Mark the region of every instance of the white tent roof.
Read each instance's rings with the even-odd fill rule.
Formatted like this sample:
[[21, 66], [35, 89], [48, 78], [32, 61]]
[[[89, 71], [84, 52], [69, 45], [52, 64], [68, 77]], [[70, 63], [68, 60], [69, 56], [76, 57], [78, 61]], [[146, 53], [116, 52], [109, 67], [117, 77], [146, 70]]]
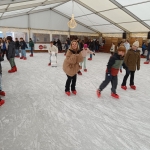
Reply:
[[[148, 32], [150, 29], [150, 17], [149, 12], [150, 4], [150, 0], [74, 0], [74, 13], [76, 21], [83, 24], [87, 27], [101, 33], [121, 33], [125, 31], [128, 32]], [[3, 19], [15, 17], [21, 15], [27, 14], [36, 13], [40, 11], [45, 11], [50, 9], [64, 16], [69, 17], [71, 16], [72, 12], [72, 1], [70, 0], [0, 0], [0, 17], [1, 21]]]

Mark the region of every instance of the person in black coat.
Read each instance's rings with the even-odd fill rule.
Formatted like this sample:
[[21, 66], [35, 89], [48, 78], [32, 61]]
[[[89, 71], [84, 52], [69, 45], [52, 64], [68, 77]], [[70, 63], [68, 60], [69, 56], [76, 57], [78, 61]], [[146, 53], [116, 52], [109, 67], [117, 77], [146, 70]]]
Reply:
[[10, 63], [11, 67], [11, 68], [8, 72], [8, 73], [12, 73], [17, 71], [17, 69], [14, 58], [15, 58], [15, 42], [13, 41], [11, 36], [8, 36], [7, 38], [8, 44], [9, 42], [8, 47], [8, 59]]
[[20, 58], [19, 49], [20, 46], [18, 38], [15, 38], [15, 49], [16, 55], [14, 56]]
[[[95, 41], [93, 40], [92, 39], [89, 45], [89, 49], [94, 52], [95, 50]], [[92, 60], [92, 54], [90, 54], [90, 58], [88, 58], [88, 60]]]

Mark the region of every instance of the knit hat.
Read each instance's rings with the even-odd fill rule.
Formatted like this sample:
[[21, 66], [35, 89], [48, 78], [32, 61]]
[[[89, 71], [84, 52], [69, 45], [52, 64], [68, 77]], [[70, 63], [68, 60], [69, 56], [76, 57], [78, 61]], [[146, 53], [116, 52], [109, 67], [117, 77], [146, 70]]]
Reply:
[[126, 53], [126, 49], [125, 46], [120, 46], [117, 51], [122, 51]]
[[87, 44], [84, 44], [84, 48], [87, 48], [88, 47]]
[[139, 47], [139, 41], [135, 41], [133, 44], [133, 46]]

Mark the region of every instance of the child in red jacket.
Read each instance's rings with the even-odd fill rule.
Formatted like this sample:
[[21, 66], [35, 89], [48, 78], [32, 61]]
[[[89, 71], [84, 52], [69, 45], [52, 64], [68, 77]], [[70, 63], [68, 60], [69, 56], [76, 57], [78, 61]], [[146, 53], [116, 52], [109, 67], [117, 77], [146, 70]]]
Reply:
[[114, 54], [114, 55], [110, 57], [107, 67], [105, 78], [105, 79], [99, 87], [97, 91], [97, 96], [100, 97], [101, 95], [102, 90], [111, 82], [112, 86], [111, 91], [111, 96], [115, 98], [119, 98], [119, 96], [116, 92], [118, 82], [118, 78], [117, 76], [121, 65], [123, 64], [123, 67], [126, 68], [125, 64], [123, 62], [124, 56], [126, 52], [126, 48], [124, 46], [120, 46], [118, 49], [118, 52]]

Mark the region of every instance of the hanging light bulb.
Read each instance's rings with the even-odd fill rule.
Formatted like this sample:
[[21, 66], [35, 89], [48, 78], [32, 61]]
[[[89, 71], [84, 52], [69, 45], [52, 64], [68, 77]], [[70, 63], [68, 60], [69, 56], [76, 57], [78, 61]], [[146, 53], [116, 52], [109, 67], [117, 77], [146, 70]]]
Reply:
[[68, 27], [71, 28], [75, 28], [77, 25], [76, 21], [75, 21], [73, 12], [74, 10], [74, 4], [73, 0], [72, 1], [72, 15], [71, 19], [68, 23]]
[[69, 28], [74, 28], [78, 25], [77, 24], [74, 18], [74, 14], [72, 14], [72, 18], [71, 19], [68, 23]]

